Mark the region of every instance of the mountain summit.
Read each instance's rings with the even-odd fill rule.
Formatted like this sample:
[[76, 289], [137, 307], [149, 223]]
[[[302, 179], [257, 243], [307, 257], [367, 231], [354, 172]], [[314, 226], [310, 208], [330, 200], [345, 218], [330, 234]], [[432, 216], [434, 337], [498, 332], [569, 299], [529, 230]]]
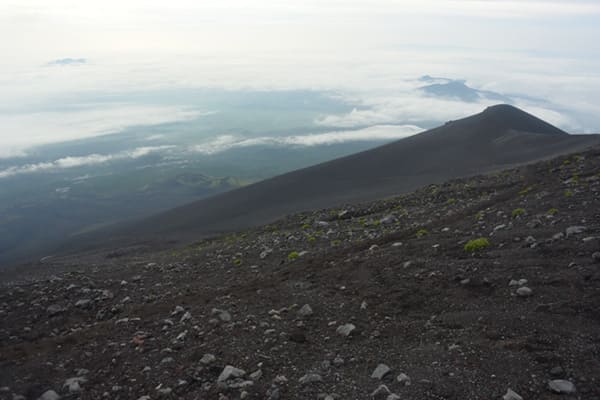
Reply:
[[500, 105], [491, 106], [487, 108], [481, 113], [472, 117], [473, 123], [488, 126], [492, 129], [508, 131], [509, 130], [532, 133], [567, 135], [567, 132], [563, 131], [552, 125], [516, 107], [506, 104], [498, 104]]
[[571, 135], [513, 106], [497, 105], [471, 117], [449, 122], [442, 126], [377, 148], [285, 174], [180, 207], [133, 224], [94, 234], [93, 240], [82, 238], [87, 243], [104, 243], [109, 236], [116, 243], [129, 243], [133, 240], [191, 240], [268, 223], [291, 213], [377, 199], [408, 192], [428, 184], [437, 183], [453, 178], [485, 173], [539, 160], [565, 153], [581, 150], [600, 142], [598, 135]]

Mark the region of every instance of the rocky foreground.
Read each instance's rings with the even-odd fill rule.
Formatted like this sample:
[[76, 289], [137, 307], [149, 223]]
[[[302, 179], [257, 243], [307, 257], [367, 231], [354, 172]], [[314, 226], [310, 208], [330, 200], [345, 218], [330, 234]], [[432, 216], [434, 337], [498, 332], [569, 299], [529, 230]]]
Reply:
[[0, 294], [0, 399], [385, 399], [600, 399], [600, 148], [586, 152], [499, 173], [432, 185], [416, 192], [383, 201], [295, 215], [256, 230], [203, 241], [184, 248], [157, 251], [144, 246], [62, 258], [50, 258], [26, 269], [4, 269]]

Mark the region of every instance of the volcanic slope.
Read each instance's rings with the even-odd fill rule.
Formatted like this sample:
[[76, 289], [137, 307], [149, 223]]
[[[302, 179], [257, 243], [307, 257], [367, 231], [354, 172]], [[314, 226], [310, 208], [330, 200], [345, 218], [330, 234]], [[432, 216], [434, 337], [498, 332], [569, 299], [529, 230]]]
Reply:
[[523, 111], [509, 105], [496, 105], [488, 108], [481, 113], [374, 149], [275, 177], [264, 181], [174, 209], [110, 233], [116, 243], [138, 239], [188, 239], [244, 229], [273, 221], [291, 213], [363, 201], [374, 200], [411, 191], [428, 184], [442, 182], [448, 179], [493, 171], [583, 149], [600, 142], [599, 135], [571, 135]]
[[54, 259], [29, 269], [0, 272], [0, 399], [36, 399], [45, 392], [45, 398], [82, 399], [375, 399], [455, 400], [469, 399], [539, 399], [598, 399], [600, 393], [600, 147], [584, 152], [497, 173], [455, 180], [385, 200], [291, 215], [273, 224], [167, 251], [143, 251], [125, 256], [97, 253]]

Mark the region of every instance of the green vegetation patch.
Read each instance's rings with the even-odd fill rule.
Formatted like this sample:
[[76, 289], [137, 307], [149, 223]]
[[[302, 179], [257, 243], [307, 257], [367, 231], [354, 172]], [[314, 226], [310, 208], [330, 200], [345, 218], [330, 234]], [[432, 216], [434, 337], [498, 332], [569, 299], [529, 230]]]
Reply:
[[416, 237], [419, 238], [423, 237], [429, 234], [428, 230], [426, 229], [421, 229], [416, 232]]
[[479, 239], [475, 239], [471, 240], [465, 244], [464, 249], [467, 253], [468, 252], [472, 253], [477, 251], [482, 250], [490, 246], [490, 241], [486, 238], [477, 238]]
[[288, 254], [288, 260], [292, 261], [296, 260], [299, 256], [299, 252], [295, 251], [293, 251]]
[[512, 211], [512, 217], [514, 218], [519, 217], [525, 214], [526, 212], [527, 211], [523, 208], [517, 208]]

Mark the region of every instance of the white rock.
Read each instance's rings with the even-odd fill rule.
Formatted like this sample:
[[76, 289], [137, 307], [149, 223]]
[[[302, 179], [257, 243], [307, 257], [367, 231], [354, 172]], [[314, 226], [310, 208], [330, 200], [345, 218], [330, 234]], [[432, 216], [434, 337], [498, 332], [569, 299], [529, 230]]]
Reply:
[[306, 304], [300, 308], [298, 312], [298, 315], [302, 316], [300, 317], [305, 317], [309, 316], [313, 314], [313, 311], [309, 304]]
[[38, 400], [59, 400], [60, 398], [60, 397], [56, 392], [52, 390], [48, 390], [41, 395]]
[[513, 389], [508, 388], [506, 393], [503, 397], [503, 400], [523, 400], [523, 398], [518, 394], [512, 390]]
[[212, 311], [212, 315], [217, 315], [219, 319], [223, 322], [230, 322], [232, 318], [231, 319], [231, 315], [227, 311], [219, 309], [214, 308]]
[[411, 379], [408, 375], [404, 373], [400, 373], [397, 377], [397, 381], [405, 386], [409, 386], [411, 383]]
[[381, 385], [371, 393], [371, 397], [376, 398], [386, 398], [390, 395], [392, 394], [388, 387], [385, 385]]
[[216, 357], [212, 354], [208, 353], [206, 355], [205, 353], [201, 359], [200, 358], [200, 363], [207, 365], [212, 363], [216, 361]]
[[347, 337], [356, 329], [356, 326], [354, 324], [348, 323], [349, 324], [342, 325], [338, 327], [336, 331], [339, 335]]
[[299, 383], [303, 385], [319, 382], [323, 382], [321, 381], [323, 380], [320, 374], [311, 373], [303, 376], [299, 379]]
[[70, 393], [77, 393], [81, 391], [81, 384], [82, 384], [88, 381], [85, 377], [73, 377], [75, 378], [70, 378], [66, 380], [63, 386], [64, 387], [68, 389]]
[[584, 226], [570, 226], [572, 227], [568, 227], [565, 232], [567, 237], [571, 236], [572, 235], [580, 234], [586, 231], [588, 229]]
[[192, 316], [190, 312], [188, 311], [186, 311], [183, 315], [180, 320], [180, 323], [183, 323], [189, 320], [191, 320]]
[[559, 380], [553, 380], [548, 383], [549, 389], [554, 392], [556, 393], [567, 394], [572, 394], [576, 392], [576, 389], [574, 384], [569, 381], [565, 380], [557, 379]]
[[516, 290], [516, 294], [521, 297], [528, 297], [532, 295], [533, 293], [532, 289], [528, 288], [530, 287], [522, 286]]
[[245, 376], [246, 372], [243, 370], [234, 367], [230, 365], [227, 365], [219, 376], [217, 380], [217, 382], [224, 382], [231, 378], [240, 378], [244, 376]]
[[379, 379], [380, 380], [384, 378], [391, 370], [387, 365], [383, 364], [379, 364], [376, 368], [371, 375], [371, 378]]

